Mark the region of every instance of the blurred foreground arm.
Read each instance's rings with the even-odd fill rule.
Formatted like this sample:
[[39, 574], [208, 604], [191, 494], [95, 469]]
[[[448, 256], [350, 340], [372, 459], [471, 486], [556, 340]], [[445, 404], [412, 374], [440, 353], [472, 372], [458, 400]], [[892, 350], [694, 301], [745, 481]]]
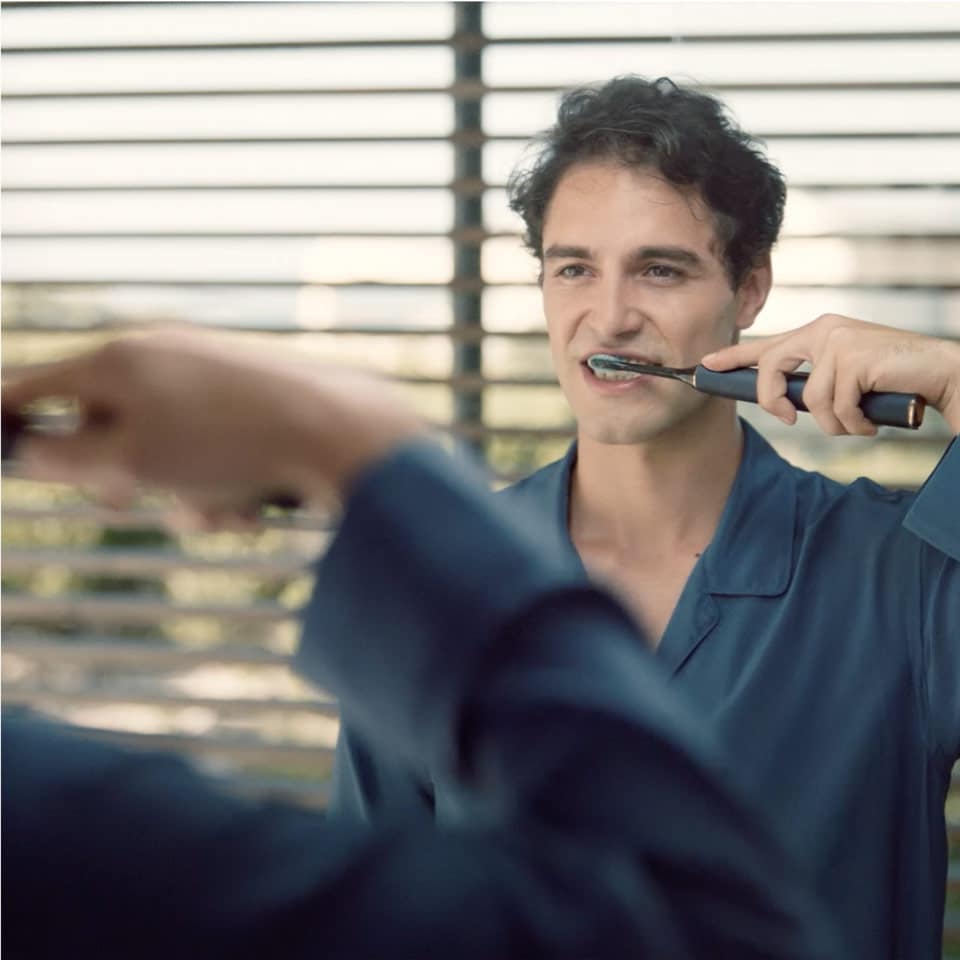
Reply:
[[[421, 428], [369, 381], [343, 390], [317, 373], [285, 382], [284, 363], [259, 358], [260, 377], [231, 392], [231, 378], [245, 379], [251, 361], [185, 347], [179, 360], [171, 343], [141, 341], [121, 374], [125, 390], [97, 412], [104, 463], [88, 459], [79, 439], [24, 444], [25, 469], [48, 470], [67, 478], [106, 478], [113, 493], [140, 483], [170, 487], [201, 508], [229, 501], [230, 509], [279, 484], [308, 498], [328, 483], [349, 494], [345, 523], [321, 566], [298, 660], [300, 668], [341, 698], [343, 711], [365, 734], [446, 778], [474, 813], [469, 823], [445, 831], [428, 824], [367, 827], [327, 821], [308, 813], [225, 798], [181, 764], [92, 744], [30, 721], [6, 720], [3, 730], [4, 945], [16, 956], [181, 957], [333, 957], [435, 955], [474, 957], [834, 957], [823, 915], [756, 816], [728, 789], [709, 745], [670, 694], [627, 617], [614, 602], [538, 545], [537, 534], [488, 494], [479, 478], [416, 438]], [[221, 440], [251, 430], [246, 439], [258, 463], [217, 461]], [[79, 381], [73, 392], [47, 372], [49, 390], [84, 402]], [[24, 383], [5, 395], [5, 403], [42, 396]], [[178, 425], [192, 398], [198, 424]], [[262, 464], [268, 445], [277, 470]]]
[[291, 351], [265, 350], [260, 344], [196, 332], [175, 332], [114, 341], [99, 350], [37, 370], [3, 386], [3, 414], [20, 416], [33, 403], [58, 399], [71, 402], [76, 414], [76, 429], [61, 436], [27, 432], [17, 442], [15, 456], [22, 472], [32, 479], [77, 484], [105, 506], [126, 507], [140, 487], [161, 488], [175, 493], [184, 508], [215, 519], [221, 515], [243, 514], [277, 491], [297, 496], [303, 501], [323, 503], [331, 493], [342, 493], [363, 468], [406, 440], [426, 431], [384, 381], [335, 365], [320, 364]]

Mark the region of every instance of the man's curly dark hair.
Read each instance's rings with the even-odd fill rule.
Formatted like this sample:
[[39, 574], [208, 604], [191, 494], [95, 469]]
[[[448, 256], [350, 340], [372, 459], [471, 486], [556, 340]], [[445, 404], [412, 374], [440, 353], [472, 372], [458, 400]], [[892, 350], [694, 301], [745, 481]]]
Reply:
[[516, 168], [507, 185], [510, 207], [525, 220], [525, 244], [542, 263], [543, 224], [546, 210], [560, 179], [574, 164], [610, 160], [629, 167], [652, 168], [677, 187], [696, 189], [714, 215], [716, 235], [731, 284], [736, 290], [759, 259], [771, 250], [777, 238], [782, 221], [786, 190], [781, 172], [765, 157], [760, 143], [739, 128], [718, 99], [692, 88], [679, 86], [666, 77], [652, 81], [631, 75], [616, 77], [601, 86], [578, 87], [567, 92], [561, 100], [556, 124], [533, 140], [537, 151], [532, 161]]

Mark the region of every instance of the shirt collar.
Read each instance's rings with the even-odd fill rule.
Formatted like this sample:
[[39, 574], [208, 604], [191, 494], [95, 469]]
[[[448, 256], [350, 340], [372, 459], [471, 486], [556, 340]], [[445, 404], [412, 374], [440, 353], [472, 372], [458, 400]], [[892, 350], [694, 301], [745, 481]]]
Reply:
[[[778, 596], [787, 590], [792, 573], [797, 502], [796, 473], [758, 432], [741, 419], [744, 439], [741, 461], [715, 535], [703, 557], [702, 567], [706, 580], [706, 589], [710, 594], [737, 596]], [[551, 518], [568, 544], [568, 512], [572, 473], [577, 457], [577, 447], [574, 441], [562, 459], [536, 473], [519, 485], [549, 508]]]
[[742, 419], [744, 446], [740, 465], [714, 537], [703, 557], [707, 589], [711, 594], [732, 595], [776, 596], [785, 592], [791, 579], [794, 555], [794, 537], [797, 509], [797, 482], [795, 472], [767, 441]]

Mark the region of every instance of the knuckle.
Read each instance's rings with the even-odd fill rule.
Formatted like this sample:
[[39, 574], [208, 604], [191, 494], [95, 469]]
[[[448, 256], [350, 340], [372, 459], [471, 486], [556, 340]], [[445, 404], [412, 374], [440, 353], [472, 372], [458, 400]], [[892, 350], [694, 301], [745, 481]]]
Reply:
[[856, 338], [855, 331], [849, 327], [841, 324], [837, 324], [828, 328], [825, 339], [826, 344], [831, 348], [835, 350], [843, 350], [853, 342]]
[[129, 370], [136, 361], [136, 353], [133, 340], [129, 337], [120, 337], [110, 341], [101, 348], [98, 355], [98, 365], [105, 373], [111, 376], [115, 376]]
[[757, 394], [759, 404], [766, 409], [769, 409], [784, 393], [782, 378], [777, 377], [774, 371], [768, 371], [765, 375], [761, 374], [757, 380]]
[[774, 348], [771, 348], [757, 357], [755, 362], [758, 372], [759, 377], [769, 379], [779, 376], [779, 367], [781, 354]]
[[823, 328], [831, 329], [843, 323], [847, 319], [840, 315], [830, 313], [826, 313], [818, 316], [813, 323], [813, 325]]
[[126, 338], [120, 337], [111, 340], [102, 346], [99, 351], [99, 357], [104, 364], [110, 364], [122, 361], [129, 351], [129, 345]]
[[827, 399], [827, 393], [825, 387], [815, 379], [811, 377], [807, 382], [802, 392], [802, 398], [804, 402], [811, 411], [820, 410], [826, 405]]
[[864, 424], [863, 418], [853, 411], [845, 410], [838, 410], [834, 412], [838, 421], [842, 426], [845, 432], [853, 434], [862, 432]]

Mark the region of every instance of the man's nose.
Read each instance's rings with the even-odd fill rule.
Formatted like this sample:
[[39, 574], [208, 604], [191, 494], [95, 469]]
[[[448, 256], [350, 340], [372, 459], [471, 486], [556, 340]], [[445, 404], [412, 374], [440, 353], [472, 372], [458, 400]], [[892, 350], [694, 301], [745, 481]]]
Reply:
[[591, 307], [589, 321], [591, 326], [602, 341], [617, 342], [628, 338], [639, 332], [646, 322], [646, 314], [627, 278], [610, 278], [598, 285], [597, 296]]

